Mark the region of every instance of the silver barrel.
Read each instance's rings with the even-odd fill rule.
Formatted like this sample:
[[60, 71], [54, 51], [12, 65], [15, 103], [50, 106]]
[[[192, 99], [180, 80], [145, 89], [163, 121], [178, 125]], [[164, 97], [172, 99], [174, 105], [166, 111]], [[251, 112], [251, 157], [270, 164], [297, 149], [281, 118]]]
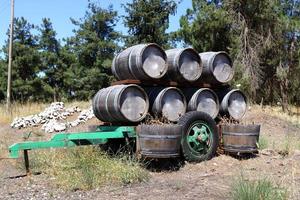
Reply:
[[100, 120], [104, 122], [138, 122], [144, 119], [149, 109], [149, 101], [147, 95], [142, 88], [136, 85], [132, 84], [130, 85], [120, 85], [112, 86], [99, 90], [97, 94], [93, 97], [93, 111], [96, 117]]
[[182, 82], [183, 81], [193, 82], [198, 80], [200, 78], [202, 71], [202, 64], [201, 59], [198, 53], [194, 49], [190, 48], [186, 48], [182, 49], [171, 49], [166, 51], [167, 56], [168, 68], [168, 75], [169, 79]]
[[166, 55], [163, 49], [156, 44], [151, 43], [149, 44], [142, 44], [136, 45], [126, 49], [117, 55], [114, 59], [112, 65], [112, 71], [116, 78], [120, 80], [131, 79], [143, 80], [160, 79], [166, 74], [167, 70], [167, 64], [166, 59], [167, 61]]
[[208, 88], [200, 88], [202, 89], [194, 88], [188, 88], [186, 89], [182, 89], [182, 90], [186, 97], [188, 101], [188, 106], [187, 110], [190, 111], [199, 111], [204, 112], [208, 114], [213, 118], [216, 118], [219, 112], [219, 102], [218, 97], [214, 91]]
[[244, 116], [246, 112], [247, 108], [247, 100], [245, 95], [238, 89], [235, 89], [231, 90], [225, 90], [221, 92], [218, 93], [219, 98], [221, 103], [220, 108], [220, 113], [223, 115], [229, 116], [235, 120], [241, 120]]
[[230, 81], [233, 77], [234, 73], [234, 68], [233, 70], [232, 62], [229, 56], [226, 52], [221, 51], [219, 52], [207, 52], [201, 53], [199, 54], [201, 58], [203, 65], [203, 72], [202, 81], [210, 83], [226, 83]]
[[151, 110], [154, 115], [162, 116], [169, 120], [170, 121], [174, 122], [178, 120], [181, 116], [185, 114], [187, 105], [185, 96], [183, 94], [178, 88], [172, 87], [163, 88], [161, 87], [154, 87], [150, 88], [147, 88], [146, 91], [149, 97]]

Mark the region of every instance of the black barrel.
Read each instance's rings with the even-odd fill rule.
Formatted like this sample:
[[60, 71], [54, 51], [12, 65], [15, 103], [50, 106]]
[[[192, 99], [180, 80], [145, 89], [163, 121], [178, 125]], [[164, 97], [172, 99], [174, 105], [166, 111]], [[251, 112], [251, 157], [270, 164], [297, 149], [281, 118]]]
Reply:
[[219, 102], [218, 97], [214, 91], [208, 88], [199, 88], [201, 89], [195, 88], [183, 88], [182, 90], [188, 102], [187, 112], [188, 111], [201, 111], [206, 113], [210, 115], [213, 119], [216, 118], [219, 112]]
[[244, 116], [247, 110], [247, 99], [243, 92], [238, 89], [232, 89], [227, 88], [227, 89], [217, 91], [218, 96], [221, 103], [220, 106], [220, 114], [225, 116], [230, 117], [235, 120], [241, 120]]
[[178, 121], [178, 120], [181, 116], [185, 114], [187, 106], [186, 99], [183, 93], [178, 88], [172, 87], [162, 88], [164, 87], [153, 87], [149, 88], [145, 88], [145, 90], [148, 95], [150, 103], [151, 112], [156, 116], [162, 116], [166, 118], [168, 120], [172, 122]]
[[165, 158], [176, 157], [180, 156], [180, 152], [181, 130], [181, 126], [173, 124], [168, 124], [158, 125], [154, 124], [152, 125], [141, 125], [137, 127], [137, 142], [138, 148], [137, 148], [144, 157], [155, 158]]
[[227, 83], [232, 79], [234, 74], [234, 70], [232, 64], [232, 62], [229, 56], [226, 52], [221, 51], [219, 52], [207, 52], [201, 53], [199, 54], [201, 58], [203, 65], [203, 73], [202, 71], [203, 76], [201, 77], [201, 81], [214, 84], [222, 84]]
[[148, 97], [142, 88], [133, 84], [128, 85], [119, 85], [113, 86], [99, 90], [99, 92], [94, 96], [93, 101], [93, 111], [96, 117], [100, 120], [104, 122], [138, 122], [144, 119], [148, 111], [149, 107], [149, 102]]
[[190, 48], [186, 48], [182, 49], [171, 49], [166, 51], [168, 66], [168, 75], [169, 79], [181, 82], [192, 82], [196, 81], [200, 78], [202, 71], [202, 64], [201, 59], [198, 53], [194, 49]]
[[120, 80], [131, 79], [143, 80], [160, 79], [166, 74], [167, 70], [167, 61], [166, 55], [163, 49], [156, 44], [151, 43], [149, 44], [142, 44], [136, 45], [126, 49], [117, 55], [114, 59], [112, 65], [112, 71], [116, 78]]
[[254, 153], [258, 151], [258, 145], [260, 130], [260, 125], [237, 125], [232, 124], [228, 125], [222, 125], [222, 138], [225, 152], [236, 153]]

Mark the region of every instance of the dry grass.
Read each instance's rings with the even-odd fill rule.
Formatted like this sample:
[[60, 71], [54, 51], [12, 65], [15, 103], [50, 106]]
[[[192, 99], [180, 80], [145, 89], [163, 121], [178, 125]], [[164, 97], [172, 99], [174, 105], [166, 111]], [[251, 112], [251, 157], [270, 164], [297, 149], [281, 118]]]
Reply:
[[[51, 104], [49, 103], [44, 103], [30, 102], [29, 102], [21, 104], [22, 103], [13, 103], [12, 106], [11, 112], [7, 112], [6, 105], [4, 104], [0, 104], [0, 123], [8, 124], [11, 123], [14, 118], [18, 117], [22, 117], [39, 113], [49, 106]], [[70, 107], [77, 106], [81, 108], [81, 109], [85, 109], [91, 106], [91, 102], [87, 101], [73, 101], [75, 102], [71, 102], [65, 103], [65, 107]]]
[[43, 103], [31, 103], [29, 102], [24, 104], [16, 103], [12, 104], [11, 108], [11, 112], [7, 112], [5, 104], [1, 104], [0, 107], [0, 123], [4, 123], [7, 124], [11, 123], [14, 118], [19, 117], [31, 115], [36, 114], [40, 112], [45, 109], [48, 105]]
[[[263, 112], [264, 112], [271, 116], [275, 116], [281, 119], [289, 122], [296, 125], [300, 125], [300, 109], [299, 107], [291, 106], [289, 107], [290, 111], [288, 114], [287, 112], [285, 113], [283, 112], [281, 107], [279, 106], [264, 106], [262, 107]], [[254, 109], [262, 109], [258, 105], [253, 105]]]
[[58, 187], [60, 187], [69, 190], [88, 190], [107, 185], [124, 185], [146, 181], [149, 179], [149, 172], [144, 169], [136, 159], [127, 155], [121, 155], [109, 156], [105, 153], [99, 150], [99, 148], [89, 146], [87, 147], [79, 147], [67, 149], [58, 149], [50, 151], [38, 151], [31, 154], [31, 167], [32, 171], [44, 172], [54, 179]]

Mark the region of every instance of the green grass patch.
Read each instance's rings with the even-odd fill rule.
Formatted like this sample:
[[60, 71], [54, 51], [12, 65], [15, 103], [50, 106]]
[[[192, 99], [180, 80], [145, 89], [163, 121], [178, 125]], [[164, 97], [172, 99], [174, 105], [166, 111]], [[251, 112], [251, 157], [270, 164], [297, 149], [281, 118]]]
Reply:
[[247, 180], [242, 177], [241, 177], [234, 183], [232, 187], [231, 198], [234, 200], [285, 200], [288, 198], [287, 194], [287, 190], [279, 186], [274, 184], [270, 181], [266, 179], [257, 180], [255, 181], [251, 181]]
[[110, 156], [94, 147], [78, 147], [76, 148], [38, 152], [31, 156], [31, 167], [33, 172], [44, 172], [53, 178], [58, 186], [68, 190], [75, 190], [79, 189], [83, 190], [87, 190], [106, 185], [124, 185], [146, 181], [148, 180], [149, 176], [148, 171], [144, 169], [136, 159], [126, 155], [122, 155]]
[[258, 147], [260, 150], [268, 148], [269, 144], [267, 138], [266, 137], [260, 136], [258, 144]]

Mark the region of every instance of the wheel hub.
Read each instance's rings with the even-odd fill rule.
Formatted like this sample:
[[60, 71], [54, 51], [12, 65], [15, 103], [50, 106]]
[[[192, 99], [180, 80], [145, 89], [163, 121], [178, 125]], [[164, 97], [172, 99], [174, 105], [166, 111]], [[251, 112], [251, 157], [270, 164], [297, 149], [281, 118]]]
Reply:
[[209, 148], [210, 132], [209, 128], [204, 124], [200, 123], [197, 123], [193, 125], [188, 136], [188, 140], [189, 144], [194, 151], [200, 152]]

